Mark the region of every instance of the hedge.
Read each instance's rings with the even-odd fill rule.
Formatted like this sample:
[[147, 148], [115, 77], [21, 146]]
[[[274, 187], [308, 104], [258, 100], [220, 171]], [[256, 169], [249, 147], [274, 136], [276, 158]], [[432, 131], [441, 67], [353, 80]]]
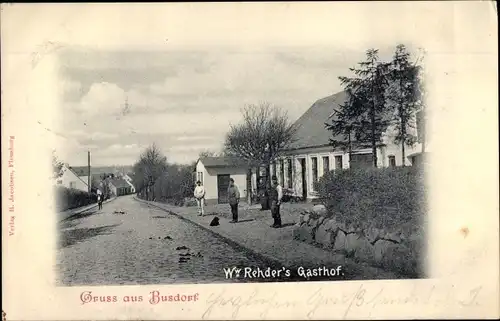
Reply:
[[423, 170], [413, 167], [395, 167], [397, 168], [365, 169], [349, 169], [338, 171], [332, 171], [324, 175], [316, 185], [322, 202], [326, 207], [330, 215], [334, 215], [338, 221], [357, 228], [365, 228], [374, 227], [386, 230], [399, 230], [403, 229], [407, 232], [411, 232], [422, 227], [426, 211], [425, 187]]
[[187, 198], [193, 197], [193, 193], [195, 185], [192, 173], [192, 167], [174, 164], [168, 166], [166, 171], [156, 181], [153, 187], [154, 193], [154, 198], [158, 201], [170, 203], [177, 206], [184, 206], [185, 200]]
[[63, 211], [80, 207], [95, 203], [97, 202], [97, 194], [91, 194], [87, 192], [75, 189], [73, 189], [61, 186], [57, 186], [55, 189], [56, 206], [58, 211]]

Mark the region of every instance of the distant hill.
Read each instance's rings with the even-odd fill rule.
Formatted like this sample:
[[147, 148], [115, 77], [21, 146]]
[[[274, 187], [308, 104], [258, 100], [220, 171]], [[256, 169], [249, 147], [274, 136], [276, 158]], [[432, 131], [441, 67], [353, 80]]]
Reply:
[[[97, 175], [95, 174], [114, 173], [119, 173], [119, 172], [127, 174], [133, 173], [133, 166], [129, 165], [124, 166], [120, 165], [115, 165], [117, 166], [91, 166], [91, 170], [92, 176]], [[79, 176], [83, 176], [87, 175], [88, 171], [88, 170], [87, 166], [70, 166], [74, 172], [78, 174]]]

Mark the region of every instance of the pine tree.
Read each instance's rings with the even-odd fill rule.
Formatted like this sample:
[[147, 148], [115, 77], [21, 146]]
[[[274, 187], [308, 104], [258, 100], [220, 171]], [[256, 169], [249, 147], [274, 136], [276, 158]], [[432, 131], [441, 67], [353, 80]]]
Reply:
[[392, 124], [393, 122], [396, 133], [394, 140], [395, 144], [401, 144], [402, 152], [402, 164], [405, 165], [405, 146], [412, 147], [416, 142], [416, 136], [411, 132], [415, 127], [415, 118], [417, 110], [420, 108], [421, 103], [419, 90], [420, 86], [419, 81], [419, 69], [417, 65], [411, 63], [410, 58], [410, 54], [404, 45], [397, 45], [390, 67], [389, 77], [390, 83], [386, 91], [386, 101], [388, 109], [393, 110]]
[[359, 94], [355, 95], [351, 93], [351, 89], [347, 88], [346, 90], [348, 94], [347, 99], [344, 104], [340, 104], [339, 109], [333, 111], [332, 115], [328, 118], [332, 121], [329, 123], [325, 123], [325, 128], [332, 133], [332, 138], [329, 139], [331, 145], [334, 149], [339, 149], [345, 152], [347, 151], [349, 155], [349, 162], [351, 159], [352, 151], [354, 147], [359, 147], [358, 145], [354, 146], [356, 134], [359, 130], [360, 123], [358, 111], [362, 110], [362, 106], [363, 100], [359, 98]]
[[389, 123], [385, 106], [385, 91], [388, 84], [387, 74], [388, 70], [388, 65], [379, 61], [377, 49], [369, 49], [366, 54], [367, 58], [365, 62], [360, 62], [358, 68], [350, 68], [350, 71], [354, 73], [354, 77], [339, 77], [341, 84], [347, 93], [348, 97], [345, 104], [341, 108], [341, 113], [345, 118], [343, 121], [346, 127], [342, 130], [352, 133], [354, 130], [354, 137], [359, 145], [369, 144], [372, 149], [372, 158], [374, 167], [377, 167], [377, 145], [380, 141], [383, 133], [386, 129]]

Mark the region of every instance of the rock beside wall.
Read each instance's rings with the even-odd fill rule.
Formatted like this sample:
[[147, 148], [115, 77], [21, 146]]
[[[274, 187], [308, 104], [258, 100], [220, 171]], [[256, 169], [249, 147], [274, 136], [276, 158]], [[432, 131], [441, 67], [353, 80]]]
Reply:
[[293, 231], [294, 239], [316, 245], [335, 252], [343, 252], [349, 257], [407, 275], [421, 275], [421, 267], [424, 238], [420, 234], [404, 235], [398, 231], [386, 231], [376, 228], [360, 229], [337, 222], [334, 216], [328, 214], [324, 205], [316, 205], [312, 210], [306, 211], [301, 215]]

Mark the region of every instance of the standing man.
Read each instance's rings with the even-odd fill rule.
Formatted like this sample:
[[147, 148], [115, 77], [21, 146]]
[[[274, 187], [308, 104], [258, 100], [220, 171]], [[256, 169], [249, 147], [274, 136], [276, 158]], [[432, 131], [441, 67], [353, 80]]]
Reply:
[[240, 195], [238, 187], [234, 184], [234, 179], [232, 178], [231, 177], [228, 189], [228, 195], [229, 203], [231, 207], [232, 216], [233, 220], [229, 223], [237, 223], [238, 221], [238, 206], [240, 198]]
[[201, 181], [198, 180], [196, 183], [197, 185], [195, 188], [194, 192], [194, 196], [196, 199], [198, 208], [199, 216], [203, 216], [204, 214], [204, 204], [205, 190], [203, 186], [201, 185]]
[[271, 211], [274, 222], [272, 226], [271, 224], [271, 227], [276, 228], [280, 228], [282, 225], [281, 221], [280, 210], [281, 200], [283, 195], [282, 191], [282, 187], [279, 184], [276, 176], [272, 176], [272, 184], [270, 192], [271, 206]]

